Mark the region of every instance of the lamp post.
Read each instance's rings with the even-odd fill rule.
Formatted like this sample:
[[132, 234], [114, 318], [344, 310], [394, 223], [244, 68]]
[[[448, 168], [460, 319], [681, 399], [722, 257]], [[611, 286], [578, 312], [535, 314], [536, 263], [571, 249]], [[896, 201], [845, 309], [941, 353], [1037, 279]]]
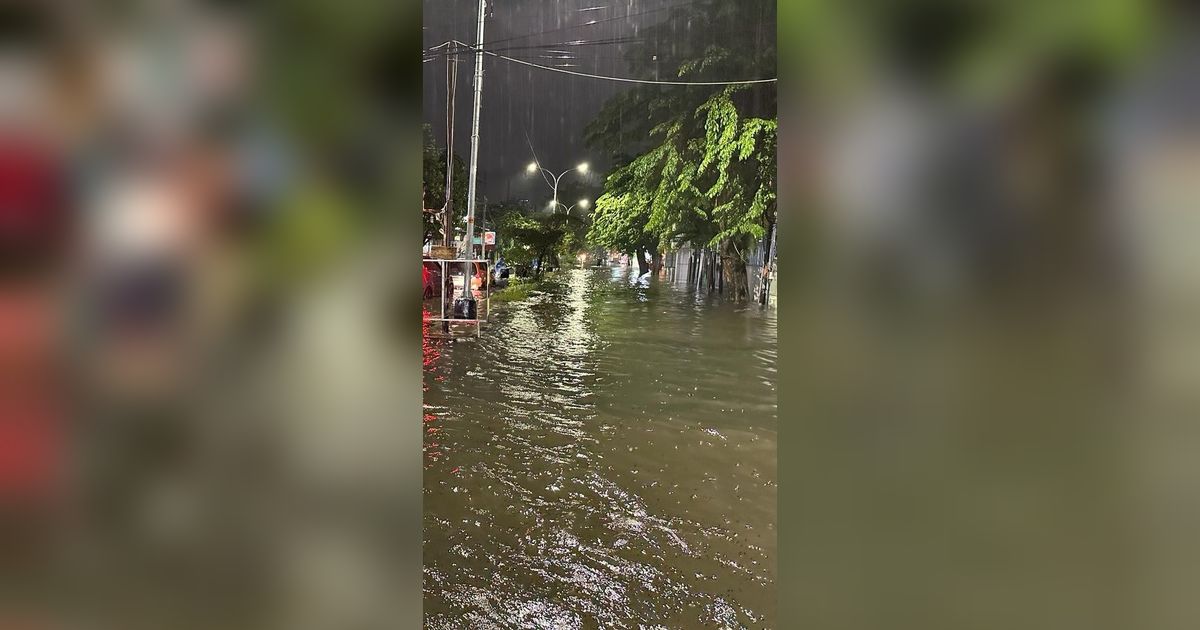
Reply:
[[558, 200], [558, 186], [562, 177], [571, 172], [577, 172], [585, 174], [588, 172], [589, 166], [586, 162], [580, 164], [557, 175], [550, 171], [542, 167], [536, 162], [531, 162], [526, 169], [528, 173], [532, 174], [541, 171], [552, 178], [553, 182], [552, 186], [553, 194], [552, 211], [556, 211], [560, 204]]

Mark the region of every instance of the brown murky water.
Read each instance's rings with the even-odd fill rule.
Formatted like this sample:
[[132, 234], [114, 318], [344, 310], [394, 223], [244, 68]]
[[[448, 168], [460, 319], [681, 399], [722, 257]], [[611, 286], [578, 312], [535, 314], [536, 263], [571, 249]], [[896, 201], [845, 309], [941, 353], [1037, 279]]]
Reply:
[[776, 627], [776, 320], [774, 310], [725, 304], [658, 281], [637, 281], [625, 267], [565, 271], [540, 295], [496, 309], [482, 339], [425, 339], [424, 617], [430, 628]]

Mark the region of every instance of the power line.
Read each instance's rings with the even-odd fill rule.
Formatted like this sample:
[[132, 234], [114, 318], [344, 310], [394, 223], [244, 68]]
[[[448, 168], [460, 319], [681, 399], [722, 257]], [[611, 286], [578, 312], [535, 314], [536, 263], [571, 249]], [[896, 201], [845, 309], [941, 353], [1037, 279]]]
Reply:
[[[565, 74], [597, 79], [630, 83], [664, 85], [693, 86], [710, 86], [733, 85], [760, 84], [776, 82], [777, 78], [726, 81], [669, 81], [638, 79], [623, 77], [617, 77], [578, 72], [534, 63], [500, 54], [487, 50], [481, 50], [485, 54], [519, 64]], [[467, 45], [457, 42], [461, 45]]]
[[554, 29], [522, 35], [509, 37], [489, 42], [487, 43], [492, 45], [510, 41], [529, 38], [556, 32], [568, 31], [603, 23], [661, 12], [696, 4], [703, 0], [690, 0], [690, 1], [640, 12], [633, 13], [629, 13], [600, 20], [589, 21], [588, 23]]
[[691, 86], [707, 86], [753, 84], [759, 84], [776, 82], [777, 78], [745, 80], [700, 82], [674, 81], [646, 80], [623, 77], [613, 77], [573, 71], [538, 64], [490, 52], [485, 50], [484, 53], [512, 62], [537, 68], [583, 77], [622, 82], [645, 84]]
[[[639, 43], [643, 39], [635, 37], [620, 37], [615, 38], [592, 40], [579, 40], [532, 45], [511, 46], [496, 48], [488, 48], [492, 52], [521, 51], [529, 50], [534, 51], [568, 53], [564, 50], [562, 51], [556, 50], [562, 48], [575, 49], [584, 47], [617, 45]], [[458, 43], [453, 40], [441, 44], [425, 49], [423, 58], [426, 62], [439, 57], [467, 54], [474, 54], [474, 47], [467, 47], [467, 51], [456, 47], [451, 49], [439, 50], [452, 43]]]
[[576, 40], [515, 46], [497, 47], [489, 44], [488, 49], [496, 52], [537, 49], [566, 48], [577, 48], [593, 46], [626, 44], [641, 43], [645, 38], [628, 36], [603, 39], [587, 40]]
[[[541, 162], [536, 153], [528, 133], [527, 127], [524, 131], [525, 136], [534, 158], [536, 164], [540, 164]], [[538, 170], [546, 183], [551, 186], [553, 185], [547, 176], [544, 170], [540, 168]]]

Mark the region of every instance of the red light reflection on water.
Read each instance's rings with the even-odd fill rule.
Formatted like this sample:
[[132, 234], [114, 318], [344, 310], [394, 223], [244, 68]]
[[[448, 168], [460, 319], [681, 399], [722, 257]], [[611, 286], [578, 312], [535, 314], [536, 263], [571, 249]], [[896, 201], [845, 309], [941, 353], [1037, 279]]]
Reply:
[[[439, 382], [445, 379], [445, 375], [439, 373], [440, 359], [442, 354], [441, 349], [444, 340], [430, 336], [431, 324], [428, 320], [434, 316], [427, 308], [423, 308], [423, 335], [422, 339], [423, 365], [424, 372], [432, 376], [435, 381]], [[437, 423], [440, 419], [438, 414], [430, 412], [427, 406], [423, 418], [425, 438], [423, 445], [423, 450], [426, 459], [425, 470], [430, 469], [432, 463], [440, 461], [445, 457], [445, 453], [440, 444], [435, 439], [442, 429]], [[423, 373], [423, 392], [428, 392], [429, 386]], [[453, 472], [457, 472], [457, 468]]]

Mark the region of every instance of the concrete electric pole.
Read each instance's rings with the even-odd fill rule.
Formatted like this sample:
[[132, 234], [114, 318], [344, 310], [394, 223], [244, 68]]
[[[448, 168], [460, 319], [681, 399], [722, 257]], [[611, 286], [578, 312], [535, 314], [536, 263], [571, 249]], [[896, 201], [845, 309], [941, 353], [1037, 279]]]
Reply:
[[[479, 7], [475, 53], [474, 106], [472, 128], [466, 236], [464, 242], [466, 255], [465, 259], [474, 260], [474, 250], [473, 243], [474, 237], [479, 135], [483, 73], [483, 49], [486, 0], [479, 0]], [[476, 303], [472, 294], [470, 281], [472, 262], [465, 262], [463, 272], [463, 286], [462, 293], [456, 301], [454, 310], [456, 316], [465, 319], [476, 319], [477, 313]]]

